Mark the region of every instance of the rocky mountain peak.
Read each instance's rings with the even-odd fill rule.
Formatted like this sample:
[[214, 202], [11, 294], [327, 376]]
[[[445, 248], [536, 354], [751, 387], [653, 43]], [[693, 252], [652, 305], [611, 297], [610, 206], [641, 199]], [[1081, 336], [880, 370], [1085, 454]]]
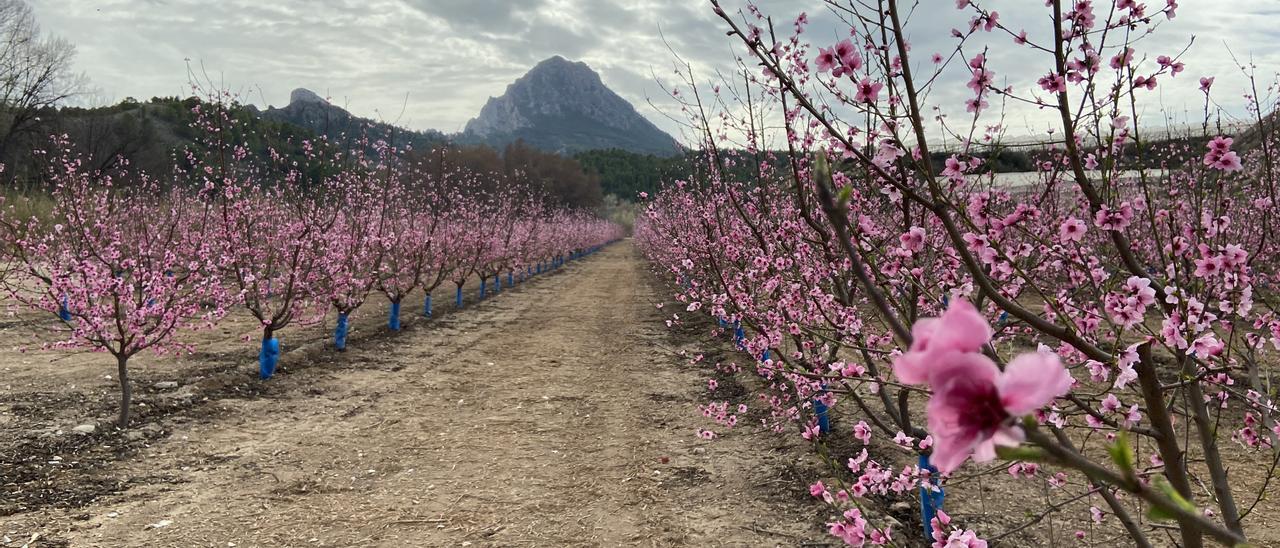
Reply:
[[464, 132], [465, 136], [499, 147], [519, 139], [544, 150], [567, 153], [595, 149], [619, 148], [643, 153], [672, 154], [678, 150], [675, 140], [641, 116], [631, 104], [608, 88], [597, 73], [584, 63], [570, 61], [558, 55], [538, 63], [527, 73], [509, 85], [502, 96], [490, 98], [477, 117], [468, 122]]
[[329, 102], [307, 88], [297, 88], [292, 91], [290, 95], [290, 105], [298, 103], [313, 103], [326, 104]]

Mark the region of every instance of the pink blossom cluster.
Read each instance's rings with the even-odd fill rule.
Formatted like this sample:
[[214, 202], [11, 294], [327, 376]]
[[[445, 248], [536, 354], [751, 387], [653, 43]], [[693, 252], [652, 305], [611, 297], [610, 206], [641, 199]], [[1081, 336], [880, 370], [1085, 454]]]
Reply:
[[[1044, 511], [1087, 524], [1093, 506], [1124, 516], [1131, 498], [1171, 511], [1182, 543], [1195, 546], [1209, 537], [1228, 544], [1245, 538], [1243, 510], [1256, 495], [1222, 454], [1226, 447], [1266, 453], [1276, 447], [1277, 424], [1267, 366], [1280, 350], [1280, 319], [1273, 306], [1278, 273], [1276, 135], [1246, 149], [1226, 135], [1210, 133], [1212, 76], [1199, 81], [1206, 98], [1205, 134], [1156, 146], [1145, 136], [1146, 114], [1134, 106], [1154, 85], [1180, 86], [1187, 66], [1170, 52], [1147, 55], [1133, 37], [1178, 14], [1177, 2], [1051, 2], [1040, 16], [1014, 20], [967, 0], [956, 4], [971, 17], [953, 31], [954, 52], [932, 55], [932, 68], [912, 61], [908, 14], [850, 8], [858, 14], [846, 40], [861, 61], [856, 80], [841, 70], [854, 55], [838, 43], [810, 44], [801, 37], [807, 18], [796, 19], [794, 35], [771, 38], [770, 19], [758, 9], [716, 13], [751, 61], [763, 67], [701, 95], [678, 95], [701, 137], [700, 177], [674, 182], [648, 199], [635, 239], [659, 271], [670, 277], [682, 313], [706, 315], [755, 362], [762, 427], [793, 433], [827, 452], [846, 436], [865, 453], [840, 458], [819, 497], [840, 513], [833, 535], [856, 543], [867, 528], [843, 513], [872, 496], [908, 497], [956, 474], [1002, 474], [1005, 480], [1044, 482], [1050, 492]], [[1035, 106], [1061, 119], [1030, 158], [1034, 169], [1026, 183], [1008, 184], [990, 170], [1007, 129], [989, 104], [997, 100]], [[1001, 33], [1047, 60], [1030, 81], [997, 84], [998, 59], [975, 36]], [[753, 99], [752, 112], [780, 112], [780, 128], [741, 117], [722, 89]], [[980, 545], [974, 530], [949, 521], [933, 527], [943, 545]], [[1138, 524], [1123, 531], [1138, 540], [1165, 535], [1161, 527]], [[1006, 460], [1001, 467], [964, 466], [969, 460]], [[909, 462], [921, 456], [939, 470], [936, 475]], [[1183, 500], [1201, 512], [1177, 515]], [[968, 94], [943, 87], [967, 81]], [[1036, 33], [1017, 29], [1021, 25], [1043, 25]], [[1268, 113], [1253, 99], [1259, 122]]]

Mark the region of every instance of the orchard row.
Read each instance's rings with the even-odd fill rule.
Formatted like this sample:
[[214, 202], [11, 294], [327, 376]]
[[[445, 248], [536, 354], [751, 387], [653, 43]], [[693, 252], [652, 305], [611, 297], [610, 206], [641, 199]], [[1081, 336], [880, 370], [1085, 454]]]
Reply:
[[273, 155], [268, 163], [257, 163], [234, 138], [235, 121], [217, 100], [197, 105], [198, 124], [205, 137], [200, 148], [188, 151], [172, 177], [164, 180], [139, 173], [104, 173], [86, 170], [66, 139], [54, 139], [46, 156], [52, 203], [50, 212], [19, 218], [10, 207], [4, 219], [5, 287], [12, 301], [59, 318], [62, 327], [50, 347], [89, 348], [115, 357], [122, 394], [119, 423], [127, 426], [131, 394], [127, 366], [130, 358], [145, 350], [163, 353], [192, 351], [179, 335], [184, 330], [212, 327], [234, 307], [242, 307], [261, 323], [260, 377], [272, 376], [282, 347], [277, 332], [290, 325], [316, 323], [332, 311], [338, 315], [333, 347], [344, 350], [349, 316], [377, 294], [391, 303], [390, 329], [399, 329], [400, 303], [415, 289], [426, 291], [423, 313], [431, 315], [430, 292], [447, 283], [456, 286], [459, 307], [464, 283], [473, 278], [496, 290], [590, 252], [622, 236], [621, 228], [586, 212], [552, 208], [536, 190], [510, 187], [488, 192], [475, 190], [485, 182], [463, 169], [428, 171], [385, 142], [364, 142], [344, 153], [322, 143], [302, 143], [307, 154], [299, 160]]

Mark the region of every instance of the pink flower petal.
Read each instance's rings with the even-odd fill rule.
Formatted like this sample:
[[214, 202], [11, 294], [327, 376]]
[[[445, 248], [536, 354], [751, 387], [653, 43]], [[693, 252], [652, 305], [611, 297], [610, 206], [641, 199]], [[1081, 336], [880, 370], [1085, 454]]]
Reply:
[[928, 369], [926, 366], [923, 353], [913, 353], [905, 354], [896, 358], [893, 365], [895, 375], [900, 382], [910, 384], [924, 384], [928, 382]]
[[962, 299], [956, 299], [939, 319], [930, 344], [931, 348], [939, 348], [964, 352], [976, 352], [991, 339], [992, 332], [985, 317], [971, 304], [967, 301]]
[[1005, 426], [996, 431], [993, 436], [992, 440], [997, 445], [1012, 447], [1016, 447], [1025, 441], [1026, 436], [1021, 427], [1015, 426]]
[[936, 467], [942, 473], [949, 473], [960, 467], [973, 451], [978, 442], [978, 432], [957, 430], [948, 435], [939, 435], [935, 430], [934, 434], [935, 440], [929, 462]]
[[948, 380], [959, 377], [978, 382], [992, 384], [996, 383], [999, 375], [999, 369], [991, 360], [984, 355], [976, 353], [960, 352], [935, 352], [930, 355], [931, 360], [926, 363], [930, 374], [930, 383], [935, 389], [946, 384]]
[[940, 318], [925, 318], [918, 320], [912, 328], [913, 342], [908, 352], [895, 360], [894, 367], [895, 374], [901, 382], [912, 384], [933, 384], [932, 374], [945, 368], [941, 366], [952, 359], [946, 355], [957, 353], [975, 353], [991, 339], [992, 332], [985, 318], [969, 302], [957, 298]]
[[1049, 353], [1035, 352], [1021, 355], [1010, 362], [1003, 373], [996, 381], [1002, 404], [1007, 412], [1013, 416], [1023, 416], [1043, 407], [1069, 391], [1074, 381], [1070, 374], [1061, 364], [1057, 355]]
[[988, 438], [977, 443], [975, 447], [972, 455], [974, 462], [988, 462], [995, 459], [996, 455], [995, 448], [995, 442], [993, 438]]
[[916, 321], [912, 328], [912, 333], [913, 341], [909, 351], [914, 352], [921, 352], [926, 350], [931, 347], [931, 342], [940, 324], [939, 319], [935, 318], [923, 318]]

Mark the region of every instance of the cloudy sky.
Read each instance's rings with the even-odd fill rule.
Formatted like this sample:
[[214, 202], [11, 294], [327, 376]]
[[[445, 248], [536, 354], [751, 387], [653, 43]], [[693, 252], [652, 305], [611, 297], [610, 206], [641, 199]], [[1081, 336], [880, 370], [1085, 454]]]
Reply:
[[[281, 106], [293, 88], [306, 87], [359, 115], [393, 121], [407, 127], [458, 132], [486, 101], [539, 61], [555, 54], [587, 63], [601, 73], [603, 81], [663, 128], [677, 134], [678, 128], [647, 102], [672, 115], [680, 115], [655, 80], [672, 81], [672, 49], [691, 62], [703, 79], [713, 78], [716, 70], [732, 69], [736, 47], [704, 0], [30, 0], [44, 29], [78, 45], [77, 65], [99, 90], [95, 102], [113, 102], [128, 97], [187, 94], [188, 64], [254, 104]], [[1144, 108], [1179, 113], [1199, 110], [1198, 76], [1215, 74], [1217, 99], [1229, 110], [1239, 112], [1244, 81], [1227, 56], [1227, 46], [1244, 59], [1252, 58], [1268, 83], [1280, 66], [1280, 0], [1180, 0], [1179, 15], [1140, 49], [1151, 54], [1176, 54], [1194, 34], [1196, 43], [1185, 57], [1187, 72], [1150, 93]], [[965, 26], [970, 15], [954, 10], [954, 0], [920, 0], [921, 7], [909, 22], [918, 63], [928, 63], [928, 53], [949, 49], [948, 29]], [[825, 46], [848, 34], [821, 0], [760, 0], [761, 9], [783, 23], [806, 11], [813, 22], [805, 36]], [[1003, 85], [1032, 86], [1044, 61], [1023, 48], [1014, 48], [1006, 36], [992, 41], [989, 55]], [[1001, 21], [1012, 28], [1045, 27], [1043, 2], [1031, 0], [991, 0], [982, 4], [1001, 13]], [[1039, 131], [1047, 123], [1044, 112], [1015, 108], [1006, 113], [1006, 124], [1023, 132]], [[932, 99], [944, 103], [963, 99], [963, 76], [956, 76], [957, 83]], [[1155, 8], [1166, 0], [1144, 0]], [[741, 5], [741, 0], [725, 0], [727, 6]]]

